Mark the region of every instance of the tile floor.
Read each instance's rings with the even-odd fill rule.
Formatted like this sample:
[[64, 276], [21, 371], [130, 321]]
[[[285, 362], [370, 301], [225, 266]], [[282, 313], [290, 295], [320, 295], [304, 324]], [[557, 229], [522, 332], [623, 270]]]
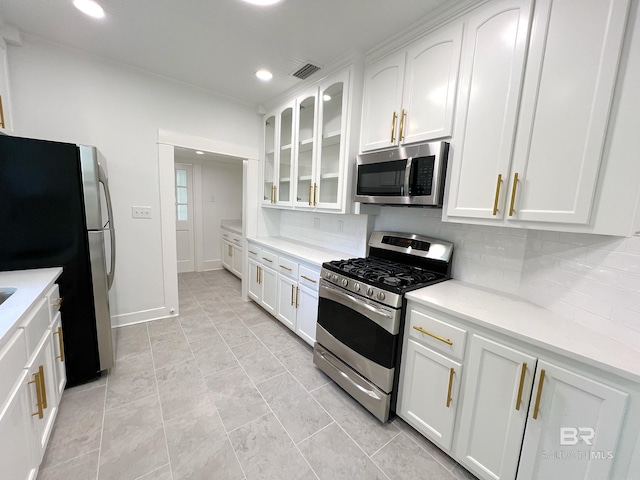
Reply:
[[180, 317], [120, 328], [118, 338], [116, 368], [106, 377], [65, 392], [38, 480], [113, 480], [244, 479], [397, 480], [412, 479], [465, 480], [474, 478], [400, 419], [382, 425], [312, 364], [310, 347], [253, 303], [240, 299], [240, 281], [224, 270], [180, 275]]

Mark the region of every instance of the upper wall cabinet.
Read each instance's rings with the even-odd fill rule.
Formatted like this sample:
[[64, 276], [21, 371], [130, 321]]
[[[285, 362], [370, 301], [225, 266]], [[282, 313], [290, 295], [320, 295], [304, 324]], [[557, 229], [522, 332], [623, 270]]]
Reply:
[[12, 133], [11, 114], [10, 90], [9, 87], [9, 76], [7, 56], [7, 46], [3, 39], [0, 36], [0, 133]]
[[[571, 225], [588, 226], [597, 185], [624, 36], [629, 0], [604, 0], [596, 2], [536, 0], [528, 35], [530, 1], [492, 2], [472, 13], [468, 19], [469, 32], [464, 41], [461, 89], [456, 110], [456, 132], [452, 141], [453, 158], [450, 171], [450, 185], [445, 219], [485, 224], [491, 221], [504, 225], [534, 228], [561, 229]], [[527, 58], [523, 57], [528, 36], [529, 41]]]
[[406, 49], [382, 60], [368, 67], [365, 72], [363, 115], [361, 139], [361, 151], [372, 150], [402, 144], [412, 143], [450, 136], [452, 131], [453, 112], [462, 38], [462, 24], [458, 23], [438, 30], [411, 45]]
[[351, 172], [349, 158], [355, 154], [351, 137], [353, 123], [357, 120], [350, 97], [352, 69], [347, 69], [323, 80], [317, 85], [284, 106], [265, 116], [264, 190], [263, 206], [346, 212], [350, 199], [348, 189]]
[[473, 12], [467, 20], [467, 31], [463, 45], [460, 87], [456, 112], [456, 132], [452, 140], [452, 160], [450, 164], [450, 185], [447, 214], [451, 216], [486, 218], [503, 218], [506, 198], [504, 185], [510, 172], [511, 154], [516, 126], [520, 87], [523, 74], [528, 34], [531, 5], [530, 0], [508, 0], [491, 3]]
[[265, 116], [264, 130], [265, 144], [263, 179], [264, 177], [263, 204], [276, 204], [292, 206], [292, 202], [293, 152], [294, 101]]

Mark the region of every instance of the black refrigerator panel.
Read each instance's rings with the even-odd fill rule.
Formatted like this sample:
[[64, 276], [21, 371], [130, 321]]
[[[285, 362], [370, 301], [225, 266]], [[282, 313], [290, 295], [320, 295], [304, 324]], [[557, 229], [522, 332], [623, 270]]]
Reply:
[[86, 382], [98, 376], [99, 369], [93, 296], [78, 147], [76, 145], [29, 139], [0, 136], [0, 271], [29, 269], [62, 266], [64, 271], [58, 281], [63, 300], [61, 310], [65, 341], [65, 351], [68, 387]]

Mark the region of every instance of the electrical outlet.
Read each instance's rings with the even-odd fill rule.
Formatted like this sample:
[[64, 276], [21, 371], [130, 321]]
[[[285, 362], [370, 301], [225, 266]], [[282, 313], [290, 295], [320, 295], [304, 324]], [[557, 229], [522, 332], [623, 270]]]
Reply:
[[313, 228], [316, 229], [320, 229], [320, 218], [318, 217], [314, 217], [313, 222]]
[[344, 221], [340, 220], [338, 222], [338, 232], [342, 233], [344, 230]]
[[133, 206], [132, 209], [132, 218], [137, 219], [151, 219], [152, 217], [151, 211], [151, 207], [143, 206]]

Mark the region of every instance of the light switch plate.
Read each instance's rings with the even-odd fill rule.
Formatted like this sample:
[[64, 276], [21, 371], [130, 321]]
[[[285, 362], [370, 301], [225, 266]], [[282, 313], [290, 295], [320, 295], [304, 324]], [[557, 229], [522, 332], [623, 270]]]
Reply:
[[137, 219], [151, 219], [152, 217], [151, 207], [145, 206], [133, 206], [132, 209], [132, 218]]

